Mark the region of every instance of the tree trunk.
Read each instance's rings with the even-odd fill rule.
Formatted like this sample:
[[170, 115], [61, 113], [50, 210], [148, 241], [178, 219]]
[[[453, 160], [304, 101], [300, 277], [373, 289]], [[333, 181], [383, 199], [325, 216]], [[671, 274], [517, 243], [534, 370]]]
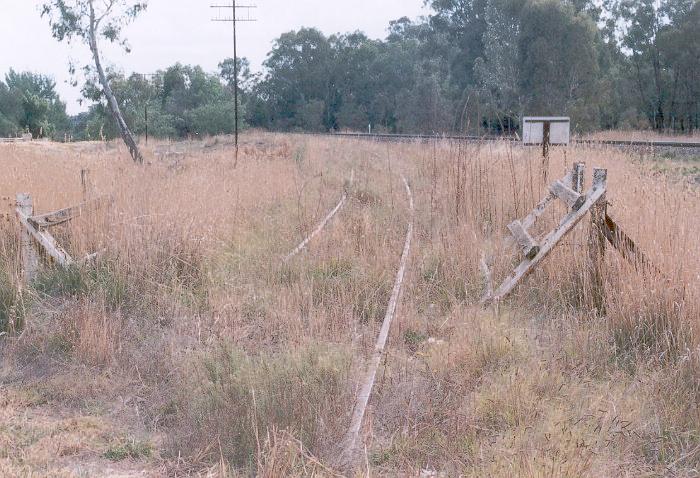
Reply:
[[128, 148], [133, 161], [142, 164], [143, 158], [134, 139], [134, 138], [125, 121], [113, 92], [110, 86], [101, 63], [97, 42], [97, 34], [95, 26], [96, 21], [92, 2], [90, 2], [90, 31], [89, 46], [92, 53], [99, 80], [101, 84], [111, 112], [113, 117], [119, 128], [122, 139]]

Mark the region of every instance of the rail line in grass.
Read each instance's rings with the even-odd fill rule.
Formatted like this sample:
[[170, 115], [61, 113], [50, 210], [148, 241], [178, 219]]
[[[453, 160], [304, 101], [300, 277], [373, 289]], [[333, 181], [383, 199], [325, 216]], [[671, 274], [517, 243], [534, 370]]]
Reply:
[[[501, 141], [513, 143], [520, 142], [519, 138], [511, 136], [488, 136], [466, 135], [437, 135], [415, 134], [371, 133], [302, 133], [313, 135], [364, 139], [393, 142], [414, 141], [430, 141], [439, 140], [473, 142], [497, 142]], [[631, 140], [605, 140], [583, 139], [574, 139], [570, 143], [584, 145], [617, 146], [635, 148], [646, 148], [655, 149], [674, 148], [700, 150], [700, 141], [679, 141], [659, 140], [653, 141]]]
[[[289, 261], [305, 249], [312, 240], [320, 233], [321, 233], [326, 226], [345, 205], [348, 198], [348, 188], [344, 188], [343, 193], [339, 202], [324, 218], [310, 234], [292, 251], [284, 257], [283, 262], [285, 263]], [[349, 185], [352, 186], [354, 179], [354, 169], [352, 169], [350, 178]]]
[[344, 443], [344, 452], [342, 458], [344, 466], [353, 467], [356, 463], [361, 430], [366, 410], [375, 381], [377, 372], [383, 356], [390, 329], [397, 309], [410, 254], [414, 225], [414, 201], [412, 191], [406, 178], [401, 175], [409, 202], [410, 217], [398, 270], [392, 292], [381, 328], [377, 338], [373, 353], [367, 364], [365, 371], [354, 406], [350, 425], [347, 431]]

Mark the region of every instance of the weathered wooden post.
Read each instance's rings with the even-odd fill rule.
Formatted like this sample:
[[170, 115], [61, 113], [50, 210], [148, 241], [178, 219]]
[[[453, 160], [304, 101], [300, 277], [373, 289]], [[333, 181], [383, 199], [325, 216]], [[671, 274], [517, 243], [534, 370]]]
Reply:
[[[25, 227], [21, 227], [20, 232], [20, 249], [22, 264], [22, 271], [24, 282], [27, 284], [31, 283], [36, 277], [39, 263], [39, 257], [34, 245], [32, 237], [30, 233]], [[30, 218], [33, 214], [33, 202], [30, 194], [25, 193], [21, 193], [16, 195], [16, 201], [17, 213]]]
[[583, 162], [576, 162], [573, 167], [571, 183], [573, 190], [579, 193], [579, 194], [583, 192], [584, 183], [585, 163]]
[[[606, 225], [605, 221], [607, 213], [607, 198], [604, 194], [591, 209], [591, 220], [589, 236], [589, 255], [591, 276], [590, 288], [591, 298], [594, 309], [600, 314], [604, 314], [605, 310], [604, 279], [604, 261], [606, 246], [606, 239], [604, 232]], [[607, 169], [595, 168], [593, 179], [593, 189], [607, 189]]]
[[81, 178], [82, 196], [84, 201], [91, 195], [92, 191], [92, 185], [90, 181], [90, 169], [81, 169]]
[[551, 121], [545, 121], [543, 125], [543, 138], [542, 145], [543, 149], [542, 154], [543, 159], [542, 161], [542, 165], [543, 179], [545, 185], [548, 181], [549, 157], [549, 150], [551, 138]]

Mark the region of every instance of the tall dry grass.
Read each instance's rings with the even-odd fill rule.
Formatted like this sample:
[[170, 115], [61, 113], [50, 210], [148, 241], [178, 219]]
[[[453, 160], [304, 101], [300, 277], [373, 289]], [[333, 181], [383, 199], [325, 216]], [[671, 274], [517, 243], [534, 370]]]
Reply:
[[[636, 270], [609, 247], [605, 257], [604, 309], [595, 309], [597, 290], [588, 254], [589, 226], [585, 220], [496, 312], [477, 307], [485, 286], [480, 270], [481, 257], [491, 257], [494, 279], [503, 279], [521, 258], [505, 241], [507, 223], [524, 216], [547, 193], [538, 150], [506, 144], [470, 145], [446, 142], [396, 144], [251, 133], [246, 136], [238, 168], [234, 169], [227, 137], [192, 143], [155, 144], [146, 152], [148, 167], [133, 166], [119, 145], [90, 143], [74, 145], [24, 144], [2, 146], [1, 197], [29, 191], [41, 213], [81, 201], [80, 170], [88, 167], [98, 193], [112, 195], [114, 204], [55, 232], [74, 257], [105, 249], [97, 261], [67, 270], [45, 267], [31, 287], [20, 287], [14, 222], [3, 221], [0, 280], [0, 325], [15, 324], [0, 351], [7, 359], [6, 372], [28, 382], [40, 374], [47, 397], [77, 406], [86, 406], [86, 397], [57, 391], [76, 370], [115, 371], [109, 388], [97, 379], [88, 398], [105, 404], [115, 388], [137, 398], [141, 427], [166, 436], [161, 450], [177, 475], [215, 467], [220, 474], [303, 475], [307, 469], [328, 476], [350, 415], [362, 361], [369, 356], [388, 301], [409, 215], [399, 173], [409, 178], [416, 200], [416, 241], [401, 303], [365, 425], [366, 468], [377, 474], [444, 472], [448, 475], [598, 476], [684, 473], [699, 465], [698, 354], [700, 196], [696, 185], [663, 175], [644, 156], [619, 150], [576, 147], [552, 150], [547, 177], [561, 178], [577, 160], [587, 162], [587, 187], [594, 167], [608, 168], [610, 213], [663, 274]], [[352, 168], [357, 175], [346, 207], [302, 255], [283, 265], [281, 260], [338, 201]], [[535, 226], [539, 235], [555, 226], [566, 210], [555, 203]]]

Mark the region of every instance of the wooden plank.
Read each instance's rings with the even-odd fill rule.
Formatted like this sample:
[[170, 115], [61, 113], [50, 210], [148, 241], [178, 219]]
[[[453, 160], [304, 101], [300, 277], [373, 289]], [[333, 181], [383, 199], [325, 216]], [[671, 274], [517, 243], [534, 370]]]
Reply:
[[[36, 277], [38, 271], [39, 261], [39, 256], [32, 241], [32, 237], [27, 229], [22, 228], [20, 232], [20, 244], [23, 278], [26, 283], [31, 283]], [[16, 195], [16, 206], [18, 213], [24, 216], [30, 216], [33, 212], [33, 201], [29, 194], [24, 193]]]
[[[591, 208], [591, 222], [589, 230], [589, 250], [588, 250], [591, 275], [589, 281], [590, 300], [594, 309], [602, 316], [605, 314], [604, 261], [606, 250], [606, 241], [603, 230], [605, 228], [604, 219], [607, 209], [607, 202], [606, 195], [603, 195], [596, 205]], [[607, 188], [607, 170], [598, 168], [594, 169], [593, 182], [594, 187], [603, 188]]]
[[[526, 231], [531, 228], [539, 217], [543, 214], [550, 202], [557, 198], [551, 191], [543, 200], [538, 203], [535, 207], [521, 222], [522, 226]], [[574, 172], [569, 172], [561, 181], [565, 184], [572, 184], [574, 176]], [[515, 243], [514, 239], [509, 235], [504, 242], [509, 246]], [[576, 163], [580, 165], [584, 163]]]
[[540, 249], [539, 244], [532, 238], [519, 221], [515, 221], [507, 226], [516, 241], [521, 247], [525, 256], [530, 259], [534, 258], [538, 253]]
[[574, 211], [580, 209], [586, 199], [585, 197], [569, 187], [561, 181], [557, 180], [550, 187], [550, 192], [557, 197], [566, 203], [569, 208]]
[[[526, 216], [521, 222], [524, 228], [527, 230], [534, 225], [536, 221], [544, 212], [549, 203], [557, 198], [551, 191], [548, 196], [538, 203], [531, 213]], [[570, 171], [561, 181], [565, 184], [571, 184], [573, 175]]]
[[44, 248], [48, 255], [54, 259], [60, 266], [67, 266], [73, 263], [73, 260], [67, 252], [58, 244], [53, 236], [47, 231], [38, 229], [29, 221], [29, 217], [21, 211], [19, 207], [16, 210], [17, 217], [21, 224], [36, 241]]
[[641, 251], [635, 243], [610, 216], [606, 212], [604, 220], [604, 226], [601, 231], [607, 241], [620, 252], [621, 256], [625, 259], [639, 271], [640, 267], [653, 272], [665, 278], [664, 273], [650, 261], [646, 255]]
[[584, 185], [585, 171], [585, 162], [576, 162], [573, 168], [570, 181], [564, 180], [564, 183], [568, 185], [575, 191], [580, 194], [583, 192]]
[[28, 218], [29, 222], [35, 227], [41, 229], [56, 226], [62, 224], [82, 215], [86, 211], [99, 208], [104, 205], [109, 204], [112, 200], [110, 196], [103, 196], [84, 202], [79, 205], [44, 214], [32, 216]]
[[580, 221], [586, 214], [606, 193], [606, 188], [592, 187], [585, 196], [587, 198], [582, 207], [575, 211], [572, 211], [565, 216], [558, 227], [545, 237], [541, 244], [541, 249], [537, 255], [531, 259], [525, 259], [501, 285], [494, 295], [493, 300], [500, 301], [514, 289], [520, 281], [548, 256], [553, 249]]
[[90, 180], [90, 169], [81, 169], [81, 184], [83, 201], [85, 201], [88, 197], [93, 192], [94, 188]]

